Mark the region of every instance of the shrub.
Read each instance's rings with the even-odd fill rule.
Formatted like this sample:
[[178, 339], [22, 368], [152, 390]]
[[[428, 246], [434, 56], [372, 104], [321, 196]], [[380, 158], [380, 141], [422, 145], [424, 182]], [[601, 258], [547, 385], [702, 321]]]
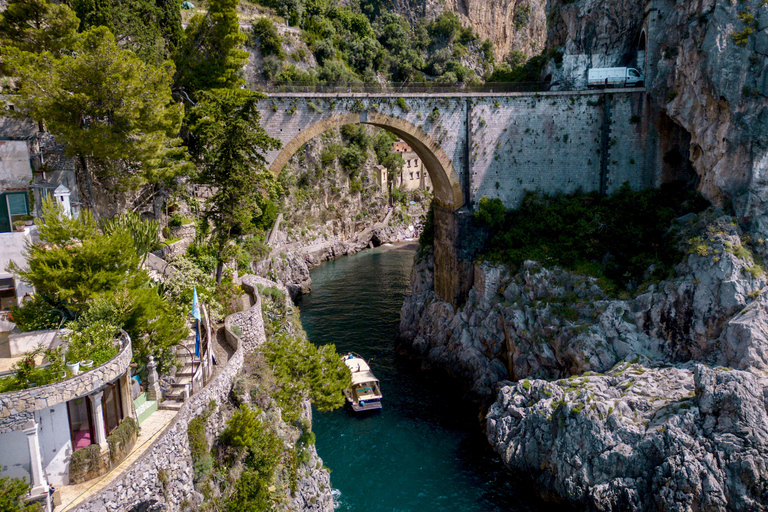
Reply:
[[278, 383], [278, 389], [274, 397], [284, 411], [283, 417], [289, 422], [299, 418], [301, 401], [306, 398], [310, 399], [319, 411], [326, 411], [341, 407], [344, 403], [343, 390], [349, 386], [351, 378], [350, 374], [333, 345], [315, 346], [303, 337], [289, 335], [285, 333], [279, 333], [265, 344], [265, 357], [270, 364]]
[[131, 417], [126, 417], [121, 422], [110, 434], [107, 438], [110, 451], [110, 457], [113, 463], [119, 462], [120, 456], [125, 454], [130, 447], [131, 443], [135, 442], [135, 438], [139, 433], [139, 427], [135, 419]]
[[285, 58], [282, 49], [282, 42], [278, 32], [273, 22], [269, 18], [261, 17], [252, 26], [252, 36], [254, 43], [258, 43], [263, 56], [274, 56], [281, 59]]
[[4, 512], [35, 512], [40, 509], [40, 504], [36, 502], [27, 504], [24, 499], [32, 486], [27, 484], [24, 479], [5, 477], [0, 478], [0, 479], [0, 510]]
[[24, 300], [21, 306], [11, 306], [11, 317], [21, 331], [32, 331], [44, 329], [54, 329], [58, 328], [62, 320], [61, 316], [49, 302], [40, 294], [35, 294], [30, 299]]
[[[524, 197], [519, 208], [506, 214], [503, 223], [497, 226], [485, 249], [485, 258], [518, 267], [525, 260], [535, 260], [547, 265], [556, 265], [606, 278], [605, 285], [610, 288], [612, 283], [624, 288], [642, 283], [645, 278], [652, 279], [666, 278], [684, 254], [677, 248], [678, 240], [668, 230], [673, 219], [689, 212], [699, 212], [707, 206], [706, 201], [695, 193], [670, 185], [657, 189], [635, 192], [625, 185], [611, 197], [601, 197], [595, 193], [545, 195], [530, 193]], [[495, 219], [493, 214], [487, 213], [488, 218]], [[649, 267], [654, 269], [649, 276]]]
[[754, 29], [751, 27], [746, 27], [741, 31], [734, 31], [731, 35], [736, 45], [745, 46], [747, 43], [750, 35], [754, 34]]
[[80, 321], [67, 323], [67, 327], [72, 331], [62, 336], [67, 342], [66, 360], [76, 362], [87, 359], [94, 360], [94, 366], [98, 366], [108, 361], [118, 353], [119, 348], [115, 340], [119, 332], [115, 325], [104, 323], [87, 324]]
[[514, 12], [514, 23], [515, 29], [519, 31], [527, 26], [530, 18], [530, 5], [520, 3], [515, 6]]

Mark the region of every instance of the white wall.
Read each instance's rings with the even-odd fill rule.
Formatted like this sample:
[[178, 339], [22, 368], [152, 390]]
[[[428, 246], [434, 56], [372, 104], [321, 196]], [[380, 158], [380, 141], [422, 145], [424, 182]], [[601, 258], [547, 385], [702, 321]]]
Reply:
[[[27, 267], [24, 251], [28, 241], [34, 243], [39, 242], [39, 235], [37, 226], [28, 226], [24, 232], [18, 232], [0, 233], [0, 278], [8, 278], [14, 276], [5, 270], [10, 261], [14, 261], [21, 266], [25, 268]], [[17, 303], [18, 305], [26, 293], [33, 293], [34, 289], [30, 286], [17, 279], [15, 281], [16, 287]]]
[[61, 340], [56, 335], [56, 330], [38, 330], [40, 331], [20, 332], [14, 332], [9, 335], [10, 357], [17, 357], [33, 350], [41, 345], [45, 348], [56, 348], [62, 345]]
[[43, 469], [50, 484], [56, 487], [69, 484], [68, 466], [72, 448], [66, 403], [60, 403], [51, 408], [46, 408], [35, 412], [35, 417], [38, 424], [38, 431]]
[[28, 444], [26, 436], [22, 430], [0, 434], [0, 470], [0, 477], [25, 478], [27, 483], [31, 483], [31, 468]]

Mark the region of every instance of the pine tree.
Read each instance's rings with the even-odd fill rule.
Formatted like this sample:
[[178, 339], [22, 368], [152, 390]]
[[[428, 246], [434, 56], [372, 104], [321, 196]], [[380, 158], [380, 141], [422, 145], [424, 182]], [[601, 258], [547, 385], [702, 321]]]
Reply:
[[113, 35], [102, 26], [80, 34], [74, 51], [57, 56], [49, 52], [37, 54], [22, 51], [13, 47], [3, 47], [4, 62], [21, 83], [15, 102], [17, 114], [46, 122], [49, 130], [65, 146], [69, 156], [79, 156], [87, 176], [87, 162], [92, 159], [103, 163], [95, 173], [97, 177], [113, 177], [122, 187], [135, 188], [146, 182], [165, 181], [182, 170], [183, 157], [178, 136], [184, 107], [173, 103], [170, 89], [173, 66], [170, 62], [160, 68], [143, 62], [132, 52], [119, 48]]
[[57, 54], [63, 49], [72, 47], [74, 42], [79, 21], [72, 10], [64, 4], [55, 4], [45, 0], [11, 0], [6, 9], [0, 16], [0, 46], [13, 46], [27, 52], [42, 52], [47, 51]]
[[177, 72], [175, 82], [194, 95], [198, 91], [219, 88], [234, 88], [244, 83], [240, 73], [249, 54], [240, 48], [247, 41], [247, 35], [240, 31], [237, 13], [238, 0], [210, 0], [207, 15], [197, 15], [192, 18], [185, 32], [185, 39], [176, 55]]
[[259, 123], [260, 117], [256, 102], [265, 96], [258, 93], [239, 89], [222, 89], [214, 91], [204, 91], [200, 93], [200, 102], [190, 113], [191, 142], [198, 166], [197, 183], [213, 186], [213, 196], [206, 202], [205, 217], [213, 226], [212, 242], [215, 246], [218, 259], [217, 272], [217, 281], [221, 282], [222, 263], [228, 259], [226, 251], [230, 242], [237, 237], [253, 232], [256, 228], [254, 221], [262, 215], [261, 207], [265, 198], [276, 195], [279, 186], [271, 173], [265, 166], [264, 151], [279, 148], [281, 142], [268, 136]]

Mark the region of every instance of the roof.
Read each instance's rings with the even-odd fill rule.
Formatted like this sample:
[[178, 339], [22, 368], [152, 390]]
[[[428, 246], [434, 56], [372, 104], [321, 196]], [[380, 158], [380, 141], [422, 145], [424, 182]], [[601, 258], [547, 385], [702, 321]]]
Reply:
[[360, 372], [352, 372], [352, 385], [356, 385], [369, 382], [378, 382], [378, 380], [370, 370], [364, 371], [361, 370]]
[[344, 362], [350, 369], [352, 377], [352, 384], [355, 385], [367, 382], [378, 382], [378, 380], [371, 371], [366, 361], [361, 358], [356, 356], [350, 357], [344, 357]]

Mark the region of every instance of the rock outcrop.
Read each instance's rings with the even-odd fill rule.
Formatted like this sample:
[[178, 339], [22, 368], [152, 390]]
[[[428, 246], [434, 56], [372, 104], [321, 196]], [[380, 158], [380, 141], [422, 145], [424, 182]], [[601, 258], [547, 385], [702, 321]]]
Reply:
[[753, 375], [743, 371], [708, 368], [702, 365], [687, 367], [650, 368], [635, 364], [621, 364], [606, 375], [593, 375], [553, 382], [527, 381], [505, 384], [488, 414], [487, 432], [489, 440], [509, 467], [534, 474], [537, 481], [571, 501], [602, 511], [709, 510], [768, 511], [768, 420], [761, 386]]
[[753, 240], [738, 227], [732, 217], [711, 210], [679, 219], [676, 229], [688, 254], [672, 279], [651, 285], [633, 298], [608, 298], [597, 279], [528, 261], [518, 269], [484, 263], [475, 265], [475, 285], [459, 311], [433, 294], [431, 258], [421, 259], [414, 268], [412, 295], [406, 299], [401, 314], [400, 343], [420, 355], [427, 366], [438, 366], [464, 382], [476, 398], [492, 404], [488, 417], [488, 438], [510, 468], [533, 474], [544, 491], [597, 510], [764, 510], [768, 488], [765, 479], [768, 457], [766, 405], [768, 401], [768, 297], [765, 277], [754, 252], [765, 241]]

